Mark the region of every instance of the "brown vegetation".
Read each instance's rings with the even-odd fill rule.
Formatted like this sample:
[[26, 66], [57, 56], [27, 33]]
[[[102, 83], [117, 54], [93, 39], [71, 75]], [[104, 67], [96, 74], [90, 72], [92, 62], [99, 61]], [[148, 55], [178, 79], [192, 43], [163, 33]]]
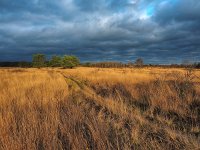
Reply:
[[141, 149], [200, 149], [200, 71], [196, 70], [151, 68], [125, 68], [117, 69], [88, 68], [66, 69], [56, 69], [44, 68], [42, 69], [0, 69], [0, 149], [10, 150], [27, 149], [36, 149], [40, 150], [47, 149], [78, 149]]

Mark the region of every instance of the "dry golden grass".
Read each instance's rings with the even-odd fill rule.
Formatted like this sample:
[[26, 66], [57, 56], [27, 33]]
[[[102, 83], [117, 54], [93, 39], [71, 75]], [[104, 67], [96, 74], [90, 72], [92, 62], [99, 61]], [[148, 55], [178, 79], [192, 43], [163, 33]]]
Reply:
[[176, 69], [150, 68], [131, 68], [115, 69], [87, 68], [65, 69], [54, 68], [32, 69], [26, 69], [9, 68], [0, 70], [0, 150], [37, 149], [78, 149], [161, 149], [200, 149], [200, 71], [196, 70]]

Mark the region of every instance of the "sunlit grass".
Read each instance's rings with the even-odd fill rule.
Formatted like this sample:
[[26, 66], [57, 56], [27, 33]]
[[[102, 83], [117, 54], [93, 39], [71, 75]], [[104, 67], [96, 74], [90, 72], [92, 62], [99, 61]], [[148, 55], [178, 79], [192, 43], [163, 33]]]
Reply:
[[118, 69], [86, 68], [81, 68], [72, 69], [47, 68], [39, 69], [19, 69], [15, 68], [5, 69], [0, 69], [0, 149], [76, 149], [199, 149], [199, 145], [200, 117], [199, 113], [200, 105], [200, 71], [196, 70], [191, 71], [184, 69], [142, 68], [124, 68]]

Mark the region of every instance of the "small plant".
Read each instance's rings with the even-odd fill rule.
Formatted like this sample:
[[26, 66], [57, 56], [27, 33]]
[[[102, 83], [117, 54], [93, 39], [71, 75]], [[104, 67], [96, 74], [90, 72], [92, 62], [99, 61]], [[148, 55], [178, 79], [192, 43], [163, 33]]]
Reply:
[[186, 73], [184, 75], [184, 80], [190, 82], [194, 80], [196, 76], [195, 77], [194, 70], [193, 68], [186, 68]]

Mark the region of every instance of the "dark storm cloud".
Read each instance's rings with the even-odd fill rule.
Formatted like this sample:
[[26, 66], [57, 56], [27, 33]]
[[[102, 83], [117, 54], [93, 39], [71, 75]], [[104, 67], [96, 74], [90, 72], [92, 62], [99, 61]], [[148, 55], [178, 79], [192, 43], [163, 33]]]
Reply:
[[199, 0], [109, 0], [28, 0], [20, 0], [16, 1], [10, 0], [0, 0], [0, 61], [11, 60], [31, 60], [31, 55], [38, 52], [47, 54], [49, 57], [53, 54], [74, 54], [80, 57], [84, 61], [106, 61], [110, 60], [115, 61], [117, 60], [126, 62], [134, 59], [138, 57], [143, 57], [147, 63], [179, 63], [185, 59], [195, 61], [200, 59], [200, 2]]
[[155, 9], [157, 9], [155, 17], [156, 17], [157, 21], [161, 22], [162, 23], [168, 24], [174, 22], [195, 21], [199, 22], [200, 20], [200, 1], [196, 0], [175, 0], [175, 1], [171, 3], [163, 1], [159, 6]]

